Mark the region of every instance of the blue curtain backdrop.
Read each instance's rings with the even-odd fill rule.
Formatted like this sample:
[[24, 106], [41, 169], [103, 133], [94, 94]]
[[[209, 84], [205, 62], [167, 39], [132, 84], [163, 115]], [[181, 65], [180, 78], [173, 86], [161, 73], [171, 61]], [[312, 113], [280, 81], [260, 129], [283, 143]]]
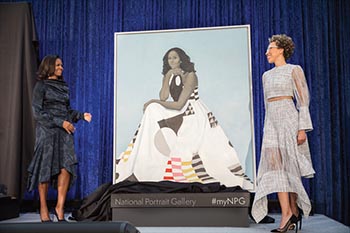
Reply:
[[[294, 38], [296, 45], [295, 54], [289, 62], [299, 64], [304, 68], [311, 94], [311, 105], [310, 109], [315, 129], [309, 135], [310, 144], [316, 173], [315, 179], [305, 181], [305, 185], [317, 213], [325, 214], [348, 225], [350, 224], [349, 190], [350, 150], [350, 107], [349, 103], [350, 97], [350, 1], [344, 0], [231, 0], [121, 0], [117, 1], [107, 0], [32, 0], [32, 4], [40, 47], [40, 59], [47, 54], [59, 54], [63, 59], [65, 69], [64, 75], [71, 89], [72, 105], [77, 109], [92, 112], [93, 120], [91, 124], [78, 123], [76, 137], [76, 150], [79, 161], [79, 174], [77, 183], [69, 192], [69, 199], [79, 199], [94, 191], [98, 186], [112, 180], [113, 138], [113, 37], [115, 32], [155, 30], [251, 24], [252, 67], [257, 163], [259, 162], [264, 114], [261, 77], [262, 73], [272, 67], [266, 60], [264, 55], [268, 42], [268, 37], [273, 34], [286, 33]], [[35, 194], [27, 194], [27, 198], [38, 198]]]

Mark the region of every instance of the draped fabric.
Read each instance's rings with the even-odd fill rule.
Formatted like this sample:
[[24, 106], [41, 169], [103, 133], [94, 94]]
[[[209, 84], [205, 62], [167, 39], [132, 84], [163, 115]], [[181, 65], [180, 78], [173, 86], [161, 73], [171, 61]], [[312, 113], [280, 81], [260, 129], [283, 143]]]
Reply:
[[[230, 142], [215, 116], [208, 108], [200, 97], [197, 86], [181, 110], [168, 109], [157, 103], [149, 104], [145, 110], [137, 131], [126, 149], [121, 155], [117, 157], [116, 174], [116, 182], [120, 182], [124, 180], [143, 181], [167, 181], [182, 182], [186, 183], [191, 182], [197, 182], [206, 184], [214, 182], [219, 182], [227, 187], [238, 186], [244, 189], [253, 190], [253, 182], [245, 175], [235, 149]], [[177, 92], [176, 87], [184, 88], [180, 76], [173, 76], [169, 80], [170, 93], [174, 101], [178, 99], [182, 90]]]
[[0, 183], [6, 186], [8, 195], [20, 198], [23, 194], [26, 186], [25, 182], [27, 177], [27, 168], [31, 159], [34, 142], [34, 127], [31, 109], [32, 90], [35, 82], [35, 74], [37, 66], [37, 40], [33, 15], [30, 4], [26, 3], [10, 4], [12, 3], [0, 3], [0, 68], [1, 72], [0, 77], [0, 177]]
[[[286, 33], [294, 39], [296, 46], [296, 52], [288, 62], [300, 65], [304, 70], [311, 96], [310, 109], [314, 130], [308, 134], [312, 159], [316, 173], [315, 178], [303, 182], [313, 204], [315, 212], [324, 214], [349, 225], [350, 204], [349, 200], [350, 142], [350, 103], [350, 67], [349, 63], [350, 51], [350, 1], [344, 0], [333, 1], [321, 0], [118, 0], [91, 0], [87, 1], [73, 0], [52, 1], [34, 0], [32, 4], [40, 45], [40, 58], [49, 53], [59, 54], [63, 59], [65, 69], [64, 74], [72, 93], [72, 107], [91, 112], [93, 116], [92, 124], [77, 124], [76, 149], [79, 162], [79, 170], [77, 183], [69, 192], [69, 198], [80, 198], [90, 193], [100, 185], [112, 179], [113, 137], [113, 32], [119, 32], [203, 27], [251, 24], [252, 79], [254, 103], [254, 114], [256, 158], [259, 164], [264, 114], [264, 108], [261, 76], [263, 72], [271, 68], [264, 55], [268, 42], [267, 38], [273, 34]], [[32, 194], [27, 198], [34, 198]]]

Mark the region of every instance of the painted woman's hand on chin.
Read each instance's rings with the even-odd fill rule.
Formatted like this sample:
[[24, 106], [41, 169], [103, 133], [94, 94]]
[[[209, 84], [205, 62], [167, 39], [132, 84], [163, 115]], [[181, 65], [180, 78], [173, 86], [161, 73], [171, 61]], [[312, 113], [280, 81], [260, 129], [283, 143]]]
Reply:
[[183, 70], [180, 68], [173, 68], [175, 69], [171, 69], [172, 74], [176, 75], [180, 75], [181, 76], [185, 73], [184, 70]]

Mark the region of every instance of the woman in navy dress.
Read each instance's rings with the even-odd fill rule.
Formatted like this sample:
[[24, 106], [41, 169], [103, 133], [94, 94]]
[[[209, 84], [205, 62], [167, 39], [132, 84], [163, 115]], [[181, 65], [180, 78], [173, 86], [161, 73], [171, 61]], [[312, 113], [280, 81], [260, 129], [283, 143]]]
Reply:
[[82, 113], [70, 108], [69, 89], [62, 76], [63, 68], [62, 60], [57, 55], [48, 55], [42, 61], [39, 67], [38, 74], [39, 81], [37, 82], [33, 92], [33, 97], [32, 106], [34, 118], [36, 122], [36, 138], [33, 158], [28, 169], [29, 174], [28, 187], [29, 192], [38, 187], [40, 202], [40, 217], [42, 222], [51, 222], [46, 201], [48, 190], [50, 184], [58, 190], [57, 204], [54, 209], [54, 213], [59, 221], [65, 221], [64, 216], [64, 205], [68, 189], [76, 177], [76, 173], [75, 169], [77, 162], [76, 156], [74, 150], [74, 135], [75, 128], [73, 124], [82, 119], [88, 122], [91, 121], [91, 113]]

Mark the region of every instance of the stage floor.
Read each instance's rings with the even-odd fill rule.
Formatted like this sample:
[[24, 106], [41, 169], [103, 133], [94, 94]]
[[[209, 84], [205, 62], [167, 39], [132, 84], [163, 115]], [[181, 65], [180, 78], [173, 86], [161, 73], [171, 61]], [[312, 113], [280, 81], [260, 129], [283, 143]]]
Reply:
[[[272, 229], [277, 227], [280, 218], [280, 214], [271, 214], [270, 216], [276, 218], [276, 223], [272, 224], [258, 224], [251, 222], [249, 227], [245, 228], [221, 227], [136, 227], [142, 233], [264, 233], [268, 233]], [[302, 229], [301, 233], [350, 233], [350, 229], [349, 227], [334, 220], [323, 215], [317, 215], [311, 216], [307, 219], [303, 219]], [[15, 218], [2, 221], [0, 223], [17, 223], [40, 222], [39, 213], [22, 213], [19, 218]], [[71, 214], [66, 214], [67, 219]]]

